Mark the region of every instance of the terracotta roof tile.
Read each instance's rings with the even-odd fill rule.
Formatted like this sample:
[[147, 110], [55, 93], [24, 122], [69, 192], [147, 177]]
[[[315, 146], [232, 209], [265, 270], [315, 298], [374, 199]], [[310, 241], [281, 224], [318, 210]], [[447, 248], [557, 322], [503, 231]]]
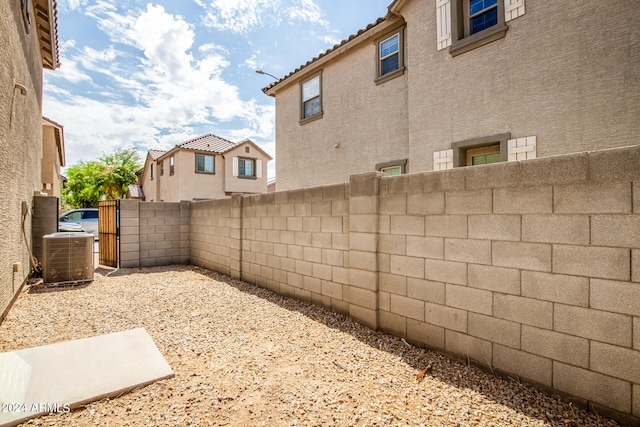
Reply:
[[238, 144], [212, 134], [207, 134], [202, 136], [186, 141], [176, 145], [178, 148], [219, 153], [225, 152], [237, 146]]
[[166, 153], [166, 152], [167, 151], [150, 149], [149, 152], [150, 157], [151, 155], [152, 160], [156, 160], [160, 157]]

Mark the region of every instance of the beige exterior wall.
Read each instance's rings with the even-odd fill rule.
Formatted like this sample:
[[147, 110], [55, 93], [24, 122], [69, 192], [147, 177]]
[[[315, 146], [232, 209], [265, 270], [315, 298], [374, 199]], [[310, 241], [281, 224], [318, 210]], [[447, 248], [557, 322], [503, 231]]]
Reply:
[[640, 12], [640, 3], [623, 0], [611, 0], [604, 9], [600, 0], [581, 1], [579, 7], [570, 2], [550, 2], [543, 0], [525, 0], [525, 15], [508, 22], [509, 28], [505, 38], [452, 58], [447, 49], [436, 51], [436, 9], [434, 3], [411, 0], [400, 11], [407, 21], [407, 39], [410, 45], [408, 74], [409, 80], [409, 103], [410, 155], [415, 170], [433, 170], [433, 151], [450, 148], [453, 142], [507, 132], [514, 138], [536, 136], [538, 157], [637, 144], [640, 137], [640, 31], [636, 18]]
[[41, 178], [42, 186], [41, 191], [50, 196], [60, 197], [61, 191], [61, 183], [60, 172], [61, 164], [59, 150], [59, 146], [60, 142], [56, 136], [56, 129], [44, 123], [42, 128], [43, 138], [43, 151], [41, 163]]
[[[160, 200], [175, 202], [184, 200], [205, 199], [215, 199], [225, 197], [222, 177], [224, 176], [224, 161], [220, 155], [215, 155], [215, 174], [195, 173], [196, 163], [196, 154], [202, 154], [211, 155], [212, 153], [203, 153], [187, 150], [177, 150], [158, 159], [164, 163], [164, 175], [159, 177], [159, 192]], [[170, 175], [170, 158], [172, 155], [175, 159], [175, 166], [174, 175]]]
[[[145, 197], [145, 201], [158, 201], [158, 196], [157, 187], [158, 181], [156, 178], [158, 171], [158, 167], [155, 161], [151, 158], [150, 154], [147, 154], [144, 167], [139, 179], [139, 183], [143, 188], [143, 192]], [[153, 165], [154, 174], [153, 179], [151, 177], [151, 165]]]
[[[28, 35], [25, 30], [20, 9], [20, 1], [1, 1], [0, 6], [0, 37], [2, 41], [0, 52], [0, 123], [0, 148], [4, 157], [0, 165], [0, 199], [3, 201], [0, 208], [0, 261], [0, 317], [4, 316], [5, 311], [13, 297], [29, 273], [30, 265], [26, 247], [31, 235], [30, 216], [25, 222], [27, 241], [22, 236], [21, 226], [22, 218], [22, 203], [26, 203], [28, 213], [30, 213], [34, 191], [41, 191], [40, 172], [42, 153], [42, 61], [37, 33], [33, 22]], [[26, 87], [26, 95], [22, 94], [20, 89], [16, 88], [16, 84]], [[14, 272], [13, 265], [20, 262], [21, 270]]]
[[[409, 157], [408, 138], [407, 76], [403, 75], [380, 85], [376, 85], [376, 47], [373, 40], [402, 24], [399, 19], [376, 27], [362, 43], [345, 52], [339, 61], [325, 62], [310, 74], [301, 73], [301, 78], [295, 78], [276, 95], [276, 126], [277, 158], [276, 171], [278, 191], [348, 181], [350, 175], [375, 170], [375, 164]], [[300, 83], [321, 69], [323, 118], [300, 125]]]
[[[380, 24], [326, 55], [269, 90], [276, 98], [277, 177], [279, 190], [348, 181], [350, 175], [374, 170], [375, 163], [408, 157], [408, 172], [434, 171], [434, 152], [451, 148], [455, 142], [508, 133], [511, 138], [536, 137], [537, 157], [637, 144], [640, 134], [640, 32], [636, 18], [640, 12], [640, 3], [623, 0], [612, 0], [605, 9], [599, 0], [584, 0], [579, 7], [570, 2], [550, 2], [542, 0], [525, 0], [526, 13], [506, 23], [509, 27], [504, 38], [454, 57], [446, 49], [438, 51], [436, 39], [436, 4], [427, 1], [405, 0], [396, 11], [406, 20], [405, 41], [405, 75], [379, 85], [373, 83], [376, 66], [376, 50], [373, 41], [386, 30], [388, 23]], [[321, 70], [324, 118], [300, 126], [300, 82]]]
[[[161, 157], [155, 162], [148, 156], [143, 173], [143, 189], [145, 196], [145, 201], [157, 201], [174, 202], [186, 200], [198, 200], [227, 198], [232, 193], [260, 193], [267, 192], [267, 164], [270, 158], [264, 153], [251, 144], [245, 143], [222, 155], [209, 152], [188, 150], [176, 150]], [[233, 157], [250, 158], [262, 163], [262, 176], [255, 179], [244, 179], [233, 175]], [[196, 154], [214, 155], [214, 174], [196, 172]], [[170, 159], [172, 155], [175, 161], [174, 174], [170, 174]], [[151, 179], [151, 167], [152, 163], [154, 168], [154, 180]], [[164, 163], [164, 173], [161, 174], [160, 163]], [[249, 154], [245, 151], [249, 146]]]
[[[267, 192], [267, 169], [269, 158], [262, 152], [249, 143], [245, 143], [224, 154], [224, 190], [228, 193], [244, 193], [251, 194]], [[238, 177], [233, 175], [233, 166], [234, 158], [243, 158], [255, 160], [256, 169], [260, 168], [260, 177], [257, 172], [253, 172], [257, 177], [254, 179]], [[260, 161], [260, 166], [257, 165]]]

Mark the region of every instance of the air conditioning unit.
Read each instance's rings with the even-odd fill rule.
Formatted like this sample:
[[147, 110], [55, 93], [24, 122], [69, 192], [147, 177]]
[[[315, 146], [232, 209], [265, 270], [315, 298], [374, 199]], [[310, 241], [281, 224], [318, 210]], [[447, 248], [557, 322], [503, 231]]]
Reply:
[[94, 274], [93, 253], [94, 235], [83, 232], [57, 232], [43, 236], [43, 255], [42, 259], [43, 277], [44, 283], [76, 283], [92, 281]]

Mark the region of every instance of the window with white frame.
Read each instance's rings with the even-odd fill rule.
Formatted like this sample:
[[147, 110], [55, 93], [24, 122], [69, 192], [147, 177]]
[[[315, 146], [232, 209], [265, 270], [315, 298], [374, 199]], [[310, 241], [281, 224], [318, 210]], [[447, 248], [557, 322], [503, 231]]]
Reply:
[[196, 154], [196, 173], [207, 173], [212, 174], [215, 172], [214, 167], [214, 156], [212, 155]]
[[175, 169], [175, 161], [174, 156], [172, 156], [169, 158], [170, 170], [170, 175], [174, 175]]
[[316, 76], [302, 83], [301, 88], [301, 122], [311, 118], [317, 118], [321, 117], [322, 113], [321, 90], [321, 75], [316, 75]]

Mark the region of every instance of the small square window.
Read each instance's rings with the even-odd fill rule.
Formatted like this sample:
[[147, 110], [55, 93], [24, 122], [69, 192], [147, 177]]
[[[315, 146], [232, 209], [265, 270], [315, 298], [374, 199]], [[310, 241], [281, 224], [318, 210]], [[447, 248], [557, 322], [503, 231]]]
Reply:
[[302, 83], [301, 88], [301, 121], [306, 121], [306, 119], [322, 117], [321, 86], [321, 76], [318, 75]]
[[210, 155], [196, 154], [196, 173], [205, 173], [214, 174], [214, 156]]
[[239, 176], [248, 177], [255, 177], [255, 159], [248, 159], [240, 158], [238, 162], [238, 170]]

